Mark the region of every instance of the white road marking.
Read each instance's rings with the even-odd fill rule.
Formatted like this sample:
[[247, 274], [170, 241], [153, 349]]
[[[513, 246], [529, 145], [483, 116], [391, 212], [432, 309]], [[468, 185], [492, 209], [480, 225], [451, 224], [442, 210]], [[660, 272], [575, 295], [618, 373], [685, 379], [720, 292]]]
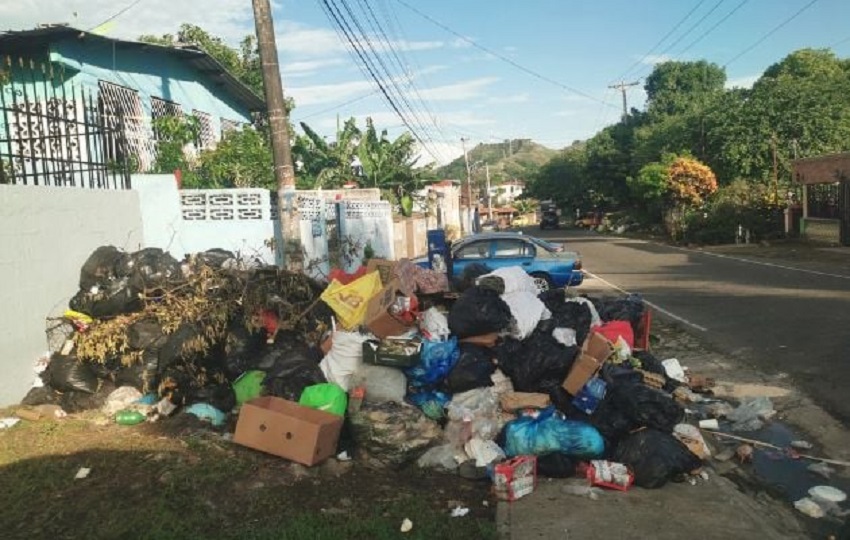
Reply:
[[675, 246], [654, 242], [623, 237], [611, 237], [609, 238], [620, 240], [630, 240], [637, 243], [652, 244], [670, 248], [681, 251], [732, 260], [740, 262], [769, 267], [785, 270], [794, 271], [815, 275], [840, 279], [850, 280], [850, 275], [842, 274], [837, 274], [806, 269], [767, 262], [748, 259], [727, 255]]
[[[703, 332], [708, 332], [707, 328], [694, 323], [667, 310], [649, 301], [644, 298], [644, 303], [648, 305], [655, 310], [681, 323]], [[609, 287], [625, 294], [630, 294], [630, 292], [585, 269], [584, 272], [588, 275], [600, 281]]]

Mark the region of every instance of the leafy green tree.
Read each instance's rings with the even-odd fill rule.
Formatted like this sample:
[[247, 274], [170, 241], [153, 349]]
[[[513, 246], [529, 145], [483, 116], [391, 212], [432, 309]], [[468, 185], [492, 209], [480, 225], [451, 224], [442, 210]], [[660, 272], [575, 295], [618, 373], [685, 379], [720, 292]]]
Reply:
[[647, 94], [647, 110], [650, 115], [658, 116], [679, 114], [695, 107], [703, 98], [723, 92], [726, 76], [725, 71], [716, 64], [702, 60], [694, 62], [670, 61], [657, 64], [646, 80], [645, 87]]
[[255, 187], [276, 190], [277, 186], [274, 171], [271, 147], [267, 130], [246, 126], [239, 130], [228, 131], [214, 149], [202, 151], [199, 157], [199, 166], [195, 176], [197, 182], [203, 184], [196, 186], [186, 185], [190, 187], [221, 188], [240, 187]]
[[357, 148], [362, 135], [356, 124], [356, 120], [352, 117], [345, 122], [343, 127], [337, 134], [336, 141], [329, 143], [305, 123], [300, 123], [304, 134], [297, 136], [293, 148], [293, 158], [299, 166], [295, 176], [301, 176], [300, 185], [309, 188], [337, 188], [356, 178], [352, 165], [353, 160], [357, 153]]

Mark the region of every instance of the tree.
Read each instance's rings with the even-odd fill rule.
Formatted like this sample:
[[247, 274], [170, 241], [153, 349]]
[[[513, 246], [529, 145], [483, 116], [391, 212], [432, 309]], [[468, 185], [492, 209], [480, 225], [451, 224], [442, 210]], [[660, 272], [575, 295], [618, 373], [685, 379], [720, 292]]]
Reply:
[[357, 128], [355, 118], [350, 118], [344, 124], [343, 128], [337, 134], [336, 141], [329, 143], [305, 123], [301, 123], [304, 135], [298, 135], [293, 146], [293, 157], [298, 164], [299, 180], [299, 185], [311, 188], [337, 188], [354, 179], [355, 175], [352, 165], [361, 136], [361, 131]]
[[203, 151], [199, 157], [199, 167], [195, 177], [204, 184], [190, 187], [221, 188], [240, 187], [255, 187], [276, 190], [277, 185], [273, 170], [273, 159], [267, 129], [246, 126], [239, 130], [232, 130], [226, 133], [215, 149]]
[[707, 197], [717, 191], [716, 177], [709, 167], [691, 157], [678, 157], [669, 165], [667, 183], [667, 191], [673, 204], [693, 208], [704, 204]]
[[645, 87], [647, 94], [647, 111], [654, 116], [679, 114], [691, 109], [698, 104], [706, 97], [723, 91], [726, 78], [725, 70], [715, 64], [703, 60], [695, 62], [670, 61], [657, 64], [646, 80]]

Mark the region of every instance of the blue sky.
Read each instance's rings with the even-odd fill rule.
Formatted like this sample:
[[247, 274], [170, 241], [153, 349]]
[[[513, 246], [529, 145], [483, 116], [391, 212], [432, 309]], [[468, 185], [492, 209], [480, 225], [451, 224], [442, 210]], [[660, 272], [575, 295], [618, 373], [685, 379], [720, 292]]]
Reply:
[[[606, 87], [619, 79], [642, 82], [656, 61], [705, 59], [724, 65], [813, 0], [490, 0], [404, 0], [462, 36], [580, 94], [532, 76], [470, 44], [409, 10], [397, 0], [347, 0], [392, 72], [400, 92], [405, 94], [420, 121], [408, 117], [429, 147], [424, 159], [445, 162], [460, 154], [460, 137], [470, 138], [469, 144], [512, 138], [531, 138], [555, 149], [588, 137], [618, 118], [621, 110], [620, 93]], [[275, 0], [274, 11], [284, 86], [296, 101], [293, 122], [305, 121], [321, 133], [333, 137], [337, 116], [371, 117], [394, 136], [406, 129], [348, 53], [317, 0]], [[757, 47], [725, 66], [730, 84], [749, 86], [765, 69], [795, 49], [835, 45], [838, 56], [850, 57], [850, 3], [846, 0], [818, 0]], [[115, 21], [114, 35], [134, 38], [139, 34], [173, 32], [181, 21], [201, 25], [233, 42], [252, 29], [250, 0], [206, 0], [199, 11], [196, 1], [142, 0]], [[12, 28], [30, 27], [40, 22], [69, 22], [84, 28], [98, 23], [131, 3], [112, 0], [32, 0], [0, 6], [0, 24]], [[367, 24], [368, 3], [399, 56], [400, 66]], [[642, 108], [645, 96], [641, 85], [628, 91], [629, 105]], [[649, 55], [650, 49], [690, 12], [690, 16]]]

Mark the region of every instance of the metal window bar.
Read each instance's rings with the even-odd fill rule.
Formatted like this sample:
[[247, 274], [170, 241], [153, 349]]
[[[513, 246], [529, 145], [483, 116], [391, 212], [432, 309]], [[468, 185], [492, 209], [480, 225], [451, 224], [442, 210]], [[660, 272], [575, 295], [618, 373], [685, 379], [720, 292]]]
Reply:
[[99, 100], [102, 105], [101, 113], [107, 117], [107, 124], [114, 128], [120, 127], [123, 134], [121, 141], [123, 145], [111, 145], [118, 153], [110, 158], [120, 164], [131, 160], [137, 169], [142, 172], [150, 171], [154, 163], [156, 150], [153, 134], [144, 111], [137, 91], [118, 85], [104, 81], [99, 81]]
[[161, 98], [151, 97], [151, 107], [152, 129], [156, 141], [162, 140], [162, 135], [157, 128], [156, 121], [163, 118], [167, 118], [171, 117], [176, 118], [181, 118], [184, 116], [182, 108], [179, 104]]
[[197, 110], [193, 110], [192, 114], [198, 119], [198, 135], [195, 143], [196, 149], [200, 150], [214, 147], [216, 141], [212, 123], [212, 118], [210, 114]]
[[220, 118], [221, 138], [223, 139], [228, 132], [235, 131], [241, 131], [244, 124], [240, 122], [224, 118]]
[[65, 81], [61, 73], [55, 73], [53, 65], [7, 56], [2, 61], [3, 72], [0, 76], [0, 182], [6, 184], [126, 189], [130, 188], [129, 169], [125, 166], [109, 167], [105, 158], [104, 143], [111, 140], [123, 145], [123, 133], [105, 125], [90, 93]]

